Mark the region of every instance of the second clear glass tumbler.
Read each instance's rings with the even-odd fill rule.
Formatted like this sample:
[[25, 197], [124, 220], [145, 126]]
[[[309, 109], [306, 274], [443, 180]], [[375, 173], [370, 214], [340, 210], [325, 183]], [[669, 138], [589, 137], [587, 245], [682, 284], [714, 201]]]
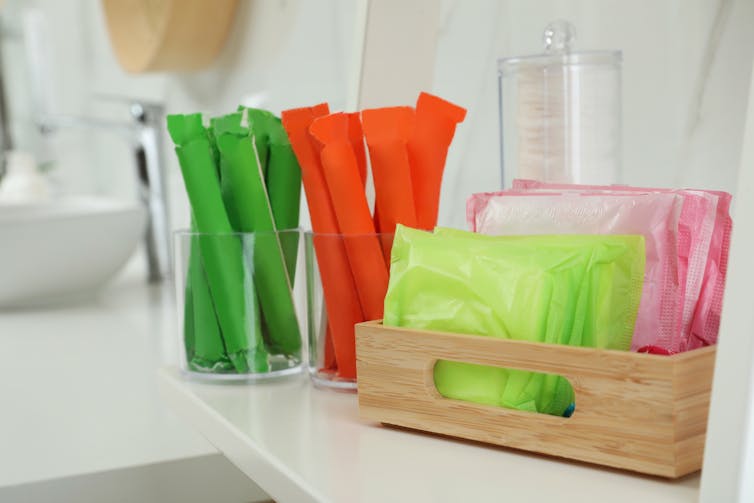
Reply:
[[305, 246], [307, 281], [307, 311], [310, 375], [314, 384], [319, 387], [348, 391], [356, 390], [357, 384], [354, 324], [381, 318], [387, 286], [393, 234], [364, 234], [356, 235], [307, 233], [305, 235]]

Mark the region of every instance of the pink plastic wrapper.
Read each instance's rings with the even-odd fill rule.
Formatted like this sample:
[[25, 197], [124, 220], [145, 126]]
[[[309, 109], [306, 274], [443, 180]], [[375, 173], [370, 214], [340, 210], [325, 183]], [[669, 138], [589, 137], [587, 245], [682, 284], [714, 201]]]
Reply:
[[631, 349], [638, 350], [647, 346], [655, 346], [669, 351], [676, 344], [679, 315], [681, 309], [677, 262], [677, 230], [682, 201], [682, 197], [668, 193], [629, 193], [605, 194], [593, 192], [578, 193], [528, 192], [505, 192], [473, 195], [467, 200], [467, 215], [471, 229], [476, 232], [494, 235], [543, 234], [640, 234], [645, 237], [646, 249], [645, 279]]
[[731, 195], [725, 192], [717, 191], [709, 191], [718, 197], [715, 222], [702, 288], [696, 307], [687, 349], [692, 349], [716, 343], [719, 331], [720, 317], [726, 278], [728, 257], [732, 227], [732, 221], [730, 214]]
[[710, 344], [714, 344], [717, 340], [724, 287], [732, 222], [729, 215], [731, 196], [726, 192], [697, 190], [678, 190], [651, 188], [641, 188], [618, 185], [602, 186], [552, 184], [529, 180], [515, 180], [513, 184], [514, 190], [526, 191], [537, 190], [592, 190], [610, 193], [618, 191], [674, 193], [684, 197], [678, 229], [678, 266], [683, 308], [679, 325], [679, 340], [668, 351], [679, 352]]

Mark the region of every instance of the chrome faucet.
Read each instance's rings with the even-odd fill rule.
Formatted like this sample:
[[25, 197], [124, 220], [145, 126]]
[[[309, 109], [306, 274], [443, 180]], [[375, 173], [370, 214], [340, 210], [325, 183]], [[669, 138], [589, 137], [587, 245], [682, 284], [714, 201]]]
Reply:
[[1, 180], [5, 172], [5, 168], [4, 155], [6, 151], [10, 150], [14, 147], [11, 135], [7, 108], [6, 103], [4, 74], [3, 71], [2, 45], [0, 42], [0, 178]]
[[[149, 282], [158, 282], [170, 276], [171, 271], [169, 230], [170, 232], [165, 171], [162, 147], [165, 116], [164, 108], [161, 104], [135, 100], [127, 100], [131, 117], [129, 121], [114, 121], [89, 117], [58, 115], [41, 116], [38, 121], [39, 130], [45, 135], [64, 128], [95, 128], [99, 130], [109, 130], [126, 138], [132, 144], [139, 198], [148, 211], [148, 222], [144, 238], [147, 256], [148, 278]], [[112, 101], [124, 101], [119, 98]]]
[[[132, 146], [139, 198], [148, 211], [148, 223], [144, 238], [146, 249], [149, 282], [159, 282], [171, 275], [168, 202], [163, 154], [163, 131], [165, 120], [165, 112], [162, 104], [111, 96], [100, 97], [107, 101], [127, 104], [130, 114], [130, 119], [119, 121], [72, 115], [60, 115], [53, 113], [50, 83], [56, 80], [47, 74], [51, 67], [49, 50], [50, 44], [46, 37], [49, 29], [45, 15], [40, 8], [24, 6], [18, 15], [21, 29], [9, 30], [5, 24], [0, 24], [0, 45], [4, 36], [9, 36], [23, 40], [29, 74], [30, 93], [39, 131], [43, 134], [50, 134], [59, 129], [72, 128], [84, 128], [117, 133]], [[13, 139], [8, 128], [2, 82], [3, 72], [0, 60], [0, 178], [3, 173], [2, 148], [11, 148]]]

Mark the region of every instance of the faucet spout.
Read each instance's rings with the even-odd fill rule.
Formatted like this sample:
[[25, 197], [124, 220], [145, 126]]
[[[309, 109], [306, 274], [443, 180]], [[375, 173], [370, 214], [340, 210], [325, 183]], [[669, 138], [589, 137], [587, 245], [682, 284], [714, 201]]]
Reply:
[[8, 111], [6, 101], [4, 79], [2, 54], [0, 54], [0, 178], [1, 180], [5, 172], [4, 152], [14, 147], [10, 131], [10, 124], [8, 116]]
[[148, 278], [150, 282], [160, 282], [170, 275], [171, 271], [169, 234], [170, 230], [168, 214], [166, 180], [162, 148], [163, 138], [164, 108], [160, 105], [134, 102], [131, 106], [131, 115], [140, 125], [134, 153], [139, 187], [139, 196], [147, 209], [149, 216], [145, 237], [148, 266]]
[[163, 141], [164, 108], [161, 104], [138, 101], [129, 101], [131, 120], [120, 122], [89, 117], [71, 116], [43, 116], [38, 121], [39, 130], [45, 135], [62, 128], [91, 128], [118, 133], [128, 139], [132, 145], [138, 188], [138, 197], [148, 211], [148, 222], [144, 238], [148, 270], [148, 281], [159, 282], [171, 276], [170, 244], [169, 237], [170, 229], [164, 161], [162, 149]]

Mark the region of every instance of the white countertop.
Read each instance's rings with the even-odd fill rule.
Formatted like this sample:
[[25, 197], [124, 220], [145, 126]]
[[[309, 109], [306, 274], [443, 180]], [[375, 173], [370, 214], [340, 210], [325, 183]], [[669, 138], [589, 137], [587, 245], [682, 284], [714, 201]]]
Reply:
[[359, 421], [356, 396], [311, 388], [305, 375], [286, 381], [252, 385], [222, 385], [186, 381], [174, 367], [162, 371], [161, 383], [164, 395], [176, 411], [193, 425], [240, 469], [278, 502], [304, 503], [308, 501], [342, 503], [399, 501], [422, 502], [502, 501], [527, 502], [575, 502], [608, 501], [612, 503], [663, 502], [689, 502], [698, 500], [699, 475], [692, 475], [674, 482], [504, 449], [384, 427]]
[[169, 461], [216, 453], [211, 444], [169, 410], [158, 395], [156, 369], [174, 359], [175, 316], [169, 281], [164, 287], [147, 287], [142, 272], [137, 268], [126, 272], [94, 299], [55, 308], [0, 311], [0, 457], [0, 487]]
[[[0, 311], [0, 341], [4, 358], [0, 371], [0, 487], [164, 462], [212, 454], [218, 449], [279, 502], [464, 501], [592, 501], [610, 498], [611, 503], [645, 501], [695, 501], [698, 493], [698, 475], [674, 483], [528, 454], [377, 426], [358, 421], [356, 396], [312, 389], [304, 375], [287, 381], [250, 386], [201, 384], [184, 380], [172, 366], [162, 372], [163, 399], [158, 392], [157, 368], [175, 361], [175, 321], [171, 286], [146, 287], [140, 274], [126, 274], [95, 299], [58, 308]], [[181, 421], [165, 407], [165, 398], [186, 421]]]

